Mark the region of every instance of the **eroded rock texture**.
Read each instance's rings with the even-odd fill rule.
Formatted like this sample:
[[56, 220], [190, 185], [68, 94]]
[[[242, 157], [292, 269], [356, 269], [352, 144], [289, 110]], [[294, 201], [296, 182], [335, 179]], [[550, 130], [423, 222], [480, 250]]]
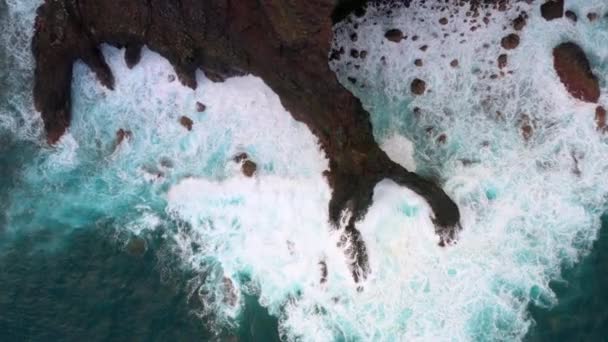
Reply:
[[196, 87], [195, 71], [200, 67], [211, 80], [220, 81], [227, 77], [249, 73], [259, 76], [278, 94], [284, 106], [296, 120], [304, 122], [318, 138], [330, 161], [330, 171], [326, 174], [334, 192], [329, 207], [330, 219], [337, 227], [345, 209], [350, 209], [352, 216], [346, 223], [345, 241], [351, 240], [355, 244], [353, 274], [357, 280], [368, 272], [365, 247], [354, 224], [366, 211], [372, 200], [373, 189], [378, 181], [388, 178], [415, 191], [426, 199], [434, 211], [438, 234], [442, 235], [442, 243], [453, 241], [459, 222], [459, 211], [453, 201], [436, 185], [408, 171], [388, 158], [374, 140], [368, 113], [362, 107], [360, 101], [342, 86], [328, 66], [328, 55], [332, 33], [332, 13], [334, 19], [342, 17], [351, 10], [362, 11], [363, 1], [312, 0], [308, 1], [283, 0], [47, 0], [39, 9], [32, 46], [36, 61], [34, 98], [36, 107], [42, 114], [49, 142], [54, 144], [62, 135], [70, 123], [70, 88], [73, 62], [80, 58], [94, 71], [102, 84], [111, 89], [115, 80], [98, 47], [101, 42], [126, 48], [125, 61], [131, 68], [138, 63], [143, 44], [167, 58], [174, 67], [180, 81], [188, 87]]

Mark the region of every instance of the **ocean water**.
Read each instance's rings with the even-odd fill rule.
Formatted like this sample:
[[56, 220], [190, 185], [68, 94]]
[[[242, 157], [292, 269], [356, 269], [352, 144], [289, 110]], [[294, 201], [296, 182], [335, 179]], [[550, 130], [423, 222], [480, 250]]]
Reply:
[[[527, 340], [604, 340], [608, 336], [607, 285], [607, 207], [608, 136], [595, 130], [594, 106], [570, 98], [553, 70], [551, 49], [562, 41], [575, 40], [587, 53], [601, 86], [600, 104], [608, 105], [606, 78], [608, 71], [608, 20], [586, 21], [584, 12], [607, 13], [608, 4], [598, 0], [566, 1], [566, 7], [580, 14], [576, 26], [564, 19], [547, 22], [541, 18], [537, 4], [522, 3], [507, 12], [490, 12], [488, 23], [472, 32], [466, 12], [451, 13], [448, 25], [432, 25], [448, 12], [427, 11], [416, 1], [408, 8], [372, 8], [363, 16], [337, 25], [334, 46], [366, 51], [366, 58], [343, 58], [330, 64], [342, 82], [361, 99], [371, 114], [375, 137], [391, 157], [408, 168], [438, 180], [461, 208], [463, 230], [455, 247], [439, 248], [427, 204], [412, 192], [385, 180], [376, 186], [373, 205], [358, 226], [369, 251], [371, 274], [361, 285], [353, 282], [338, 231], [328, 225], [327, 206], [331, 193], [321, 173], [329, 166], [314, 136], [283, 109], [278, 98], [260, 79], [250, 75], [214, 84], [199, 73], [196, 92], [169, 80], [173, 72], [167, 61], [148, 49], [133, 71], [126, 68], [122, 50], [103, 45], [102, 50], [117, 79], [114, 92], [101, 87], [83, 63], [74, 65], [73, 120], [68, 133], [53, 148], [45, 145], [39, 114], [34, 111], [31, 96], [33, 62], [28, 48], [37, 1], [0, 1], [0, 201], [0, 340], [139, 340], [346, 341], [443, 340], [464, 341]], [[509, 21], [525, 10], [529, 17], [518, 48], [509, 52], [504, 76], [496, 66], [501, 37], [511, 32]], [[255, 178], [244, 177], [232, 157], [244, 151], [259, 165]], [[409, 38], [397, 45], [383, 39], [385, 30], [399, 27]], [[426, 95], [412, 98], [409, 88], [413, 78], [426, 80]], [[192, 132], [178, 124], [182, 114], [194, 120]], [[116, 131], [130, 131], [132, 136], [117, 145]], [[320, 282], [322, 261], [327, 267], [327, 282]], [[526, 123], [533, 129], [527, 140], [521, 130]], [[197, 100], [208, 106], [206, 112], [196, 112]], [[424, 59], [422, 68], [413, 65], [416, 58]]]

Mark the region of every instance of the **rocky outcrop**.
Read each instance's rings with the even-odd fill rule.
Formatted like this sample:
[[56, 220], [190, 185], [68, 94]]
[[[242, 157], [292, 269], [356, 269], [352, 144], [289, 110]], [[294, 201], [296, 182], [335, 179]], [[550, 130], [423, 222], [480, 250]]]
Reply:
[[583, 50], [577, 44], [570, 42], [560, 44], [553, 49], [554, 62], [554, 67], [561, 81], [565, 86], [568, 92], [574, 97], [580, 100], [593, 103], [597, 102], [600, 95], [599, 83], [597, 77], [592, 73], [589, 62]]
[[367, 273], [367, 258], [364, 245], [354, 225], [365, 213], [371, 203], [374, 186], [382, 179], [389, 178], [423, 196], [433, 209], [438, 232], [445, 243], [453, 240], [459, 225], [459, 211], [453, 201], [436, 185], [405, 169], [388, 158], [374, 140], [368, 113], [362, 107], [360, 101], [342, 86], [328, 66], [328, 57], [332, 35], [332, 19], [339, 20], [351, 10], [362, 11], [364, 1], [350, 0], [287, 1], [283, 0], [206, 0], [47, 0], [38, 10], [32, 48], [36, 62], [34, 95], [36, 108], [41, 112], [49, 142], [54, 143], [62, 136], [70, 122], [70, 89], [73, 63], [80, 58], [95, 72], [101, 84], [111, 89], [114, 82], [112, 73], [98, 48], [100, 43], [126, 48], [125, 61], [130, 68], [138, 63], [143, 45], [167, 58], [174, 68], [179, 81], [189, 87], [196, 88], [195, 70], [200, 69], [213, 81], [221, 81], [228, 77], [250, 73], [261, 77], [279, 96], [283, 105], [295, 119], [306, 124], [318, 138], [329, 160], [330, 169], [326, 176], [333, 190], [328, 212], [332, 223], [337, 226], [346, 208], [352, 214], [346, 225], [345, 239], [357, 245], [353, 273], [356, 280]]

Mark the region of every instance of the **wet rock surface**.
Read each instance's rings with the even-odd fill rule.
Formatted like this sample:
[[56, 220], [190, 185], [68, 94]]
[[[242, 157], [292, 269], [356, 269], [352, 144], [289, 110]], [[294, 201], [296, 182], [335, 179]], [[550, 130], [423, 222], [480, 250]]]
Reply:
[[517, 48], [519, 44], [520, 40], [519, 36], [513, 33], [506, 36], [501, 39], [501, 45], [504, 49], [509, 50]]
[[564, 10], [564, 0], [550, 0], [542, 4], [540, 8], [542, 17], [548, 21], [560, 18], [563, 16]]
[[[352, 270], [357, 279], [366, 275], [366, 251], [355, 225], [371, 204], [374, 186], [382, 179], [389, 178], [401, 185], [408, 187], [426, 199], [434, 211], [438, 234], [446, 238], [453, 239], [459, 226], [460, 214], [454, 202], [435, 184], [426, 180], [396, 164], [382, 151], [374, 140], [368, 113], [363, 109], [360, 101], [340, 84], [328, 64], [332, 33], [332, 20], [338, 20], [346, 13], [364, 11], [360, 1], [270, 1], [244, 0], [237, 3], [225, 0], [194, 1], [150, 0], [47, 0], [38, 10], [31, 50], [36, 61], [34, 89], [35, 108], [42, 113], [48, 142], [53, 144], [64, 134], [71, 120], [71, 98], [72, 64], [79, 59], [89, 66], [103, 86], [113, 89], [114, 78], [98, 47], [102, 42], [126, 49], [125, 59], [129, 67], [136, 67], [144, 45], [166, 58], [174, 68], [177, 80], [191, 88], [197, 88], [195, 73], [200, 68], [212, 81], [222, 81], [226, 78], [249, 73], [261, 77], [279, 96], [283, 105], [297, 121], [304, 122], [318, 139], [329, 160], [330, 168], [327, 177], [333, 192], [329, 207], [330, 221], [337, 226], [345, 208], [353, 213], [347, 225], [345, 237], [358, 247], [357, 260]], [[387, 39], [397, 42], [404, 38], [402, 33], [395, 31], [388, 34]], [[345, 52], [338, 51], [329, 58], [340, 58]]]
[[181, 125], [187, 129], [189, 131], [191, 131], [193, 126], [193, 120], [186, 116], [181, 116], [179, 121]]
[[600, 95], [599, 83], [597, 77], [592, 73], [589, 62], [583, 50], [577, 44], [570, 42], [560, 44], [553, 49], [554, 67], [561, 81], [571, 95], [577, 99], [588, 102], [597, 102]]
[[386, 39], [392, 42], [399, 43], [404, 37], [402, 31], [398, 29], [391, 29], [387, 31], [386, 30], [385, 37]]
[[417, 78], [413, 80], [411, 84], [411, 92], [415, 95], [423, 95], [426, 89], [426, 82], [422, 80]]

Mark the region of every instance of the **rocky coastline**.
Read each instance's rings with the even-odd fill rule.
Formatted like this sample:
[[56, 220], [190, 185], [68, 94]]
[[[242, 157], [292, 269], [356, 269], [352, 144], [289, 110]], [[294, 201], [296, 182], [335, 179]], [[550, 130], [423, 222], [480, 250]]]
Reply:
[[354, 279], [358, 280], [369, 272], [366, 249], [355, 224], [371, 205], [374, 187], [380, 181], [387, 178], [409, 188], [425, 198], [433, 210], [437, 233], [441, 238], [441, 245], [452, 243], [459, 228], [460, 215], [457, 206], [440, 187], [393, 162], [374, 140], [369, 115], [362, 107], [360, 101], [341, 85], [328, 65], [333, 23], [353, 11], [364, 11], [364, 1], [320, 1], [243, 0], [238, 2], [226, 0], [199, 1], [133, 0], [47, 0], [37, 11], [32, 50], [36, 61], [34, 95], [36, 109], [41, 112], [49, 144], [55, 144], [70, 125], [72, 64], [80, 59], [93, 70], [102, 86], [113, 89], [114, 77], [98, 47], [103, 43], [126, 49], [125, 60], [130, 68], [138, 63], [143, 45], [162, 55], [172, 64], [181, 83], [192, 88], [197, 87], [195, 73], [200, 68], [211, 80], [220, 82], [226, 78], [250, 73], [260, 77], [279, 95], [282, 103], [295, 119], [306, 124], [318, 139], [330, 162], [326, 177], [333, 191], [329, 207], [329, 216], [334, 226], [339, 227], [346, 208], [351, 214], [345, 225], [344, 242], [349, 241], [357, 248], [352, 251]]

